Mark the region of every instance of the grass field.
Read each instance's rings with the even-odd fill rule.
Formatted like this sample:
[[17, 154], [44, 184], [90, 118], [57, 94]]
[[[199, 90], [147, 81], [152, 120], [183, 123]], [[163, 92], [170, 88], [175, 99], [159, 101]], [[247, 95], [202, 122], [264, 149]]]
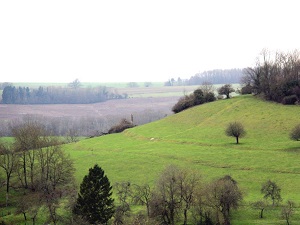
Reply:
[[[76, 180], [78, 184], [82, 181], [83, 176], [87, 174], [89, 168], [98, 163], [104, 170], [112, 184], [123, 181], [130, 181], [137, 184], [148, 183], [153, 185], [161, 171], [168, 165], [173, 164], [186, 168], [194, 169], [200, 173], [204, 182], [208, 182], [219, 177], [229, 174], [237, 181], [244, 194], [244, 199], [241, 207], [233, 215], [232, 224], [236, 225], [255, 224], [267, 224], [278, 225], [287, 223], [280, 216], [280, 208], [266, 209], [264, 219], [259, 219], [259, 210], [251, 208], [250, 203], [263, 199], [260, 190], [262, 183], [270, 179], [276, 182], [282, 189], [283, 204], [288, 200], [293, 200], [299, 207], [300, 203], [300, 142], [289, 140], [289, 132], [296, 124], [300, 123], [300, 106], [286, 106], [261, 100], [251, 96], [239, 96], [228, 100], [221, 100], [192, 108], [175, 115], [168, 116], [164, 119], [130, 129], [118, 134], [113, 134], [95, 138], [81, 140], [80, 142], [64, 145], [64, 150], [69, 153], [75, 163], [76, 171]], [[248, 135], [241, 139], [239, 145], [235, 145], [235, 139], [225, 135], [224, 131], [227, 124], [233, 121], [242, 121]], [[300, 224], [300, 208], [296, 208], [295, 214], [292, 218], [291, 224]]]
[[[263, 199], [260, 192], [261, 184], [269, 179], [275, 181], [282, 189], [282, 195], [284, 202], [290, 199], [300, 205], [300, 167], [299, 163], [300, 143], [289, 139], [289, 133], [296, 123], [300, 123], [299, 114], [300, 110], [299, 106], [287, 106], [263, 101], [251, 96], [242, 96], [227, 100], [223, 100], [195, 107], [191, 109], [155, 122], [127, 130], [120, 134], [115, 134], [81, 141], [64, 147], [75, 161], [77, 182], [80, 182], [90, 167], [97, 163], [104, 169], [112, 183], [119, 181], [128, 181], [140, 184], [146, 182], [153, 184], [158, 175], [166, 165], [172, 164], [197, 170], [202, 174], [204, 182], [228, 174], [236, 179], [244, 194], [244, 200], [242, 209], [234, 214], [233, 224], [285, 224], [279, 217], [280, 212], [276, 209], [265, 211], [266, 218], [262, 220], [258, 219], [258, 211], [249, 207], [249, 203]], [[235, 139], [225, 136], [224, 129], [228, 123], [236, 120], [242, 122], [247, 132], [246, 137], [240, 140], [241, 144], [235, 145]], [[300, 213], [297, 211], [293, 218], [294, 224], [300, 224]]]

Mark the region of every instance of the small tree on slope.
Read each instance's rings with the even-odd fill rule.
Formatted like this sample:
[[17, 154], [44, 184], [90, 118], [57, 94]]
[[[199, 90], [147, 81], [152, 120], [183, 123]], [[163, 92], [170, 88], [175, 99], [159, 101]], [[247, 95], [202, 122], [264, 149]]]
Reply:
[[240, 122], [233, 122], [229, 123], [225, 131], [225, 132], [227, 136], [231, 136], [236, 138], [236, 144], [239, 144], [239, 138], [244, 137], [246, 133], [243, 126]]
[[111, 197], [112, 193], [112, 187], [106, 175], [104, 175], [104, 171], [96, 164], [94, 167], [89, 169], [89, 174], [84, 177], [83, 181], [80, 186], [80, 192], [77, 199], [73, 212], [83, 218], [91, 224], [99, 223], [102, 224], [106, 224], [113, 215], [114, 211], [114, 201]]

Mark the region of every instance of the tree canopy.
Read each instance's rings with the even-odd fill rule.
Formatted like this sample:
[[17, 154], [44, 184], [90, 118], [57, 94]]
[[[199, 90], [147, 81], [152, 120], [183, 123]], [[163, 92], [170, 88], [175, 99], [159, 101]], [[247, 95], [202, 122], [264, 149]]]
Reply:
[[80, 190], [73, 212], [78, 215], [82, 217], [87, 221], [92, 224], [97, 223], [103, 224], [107, 224], [107, 223], [114, 213], [114, 199], [111, 198], [112, 194], [112, 187], [107, 177], [101, 167], [100, 168], [97, 164], [93, 166], [95, 167], [89, 169], [89, 173], [84, 177], [82, 182], [80, 186]]

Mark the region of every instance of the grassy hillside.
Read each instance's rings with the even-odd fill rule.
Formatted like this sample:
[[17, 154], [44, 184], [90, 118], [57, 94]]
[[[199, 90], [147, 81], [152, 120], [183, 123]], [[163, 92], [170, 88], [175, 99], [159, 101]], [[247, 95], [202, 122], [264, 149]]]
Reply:
[[[257, 219], [258, 212], [246, 206], [251, 202], [260, 200], [263, 196], [260, 192], [261, 184], [269, 179], [274, 180], [282, 189], [282, 196], [284, 201], [291, 199], [300, 205], [300, 167], [299, 163], [300, 143], [289, 139], [289, 133], [296, 123], [300, 123], [299, 106], [287, 106], [263, 101], [251, 96], [242, 96], [226, 100], [222, 100], [192, 108], [181, 113], [167, 117], [165, 119], [130, 129], [120, 134], [115, 134], [91, 139], [87, 139], [74, 144], [66, 145], [65, 148], [74, 160], [77, 169], [76, 176], [79, 183], [90, 167], [97, 163], [104, 169], [112, 183], [129, 180], [136, 184], [146, 182], [153, 183], [158, 175], [166, 165], [173, 164], [198, 170], [206, 181], [228, 174], [237, 180], [244, 193], [244, 207], [234, 215], [234, 224], [282, 224], [277, 211], [266, 211], [266, 219], [262, 220]], [[236, 120], [242, 122], [247, 132], [246, 137], [241, 139], [239, 145], [235, 145], [235, 139], [226, 136], [224, 132], [226, 125], [230, 122]], [[300, 221], [299, 212], [292, 219]]]

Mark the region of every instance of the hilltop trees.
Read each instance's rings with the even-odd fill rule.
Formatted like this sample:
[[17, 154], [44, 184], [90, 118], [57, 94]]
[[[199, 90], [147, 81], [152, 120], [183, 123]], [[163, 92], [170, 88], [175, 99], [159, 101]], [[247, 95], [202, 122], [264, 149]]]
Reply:
[[205, 92], [203, 92], [201, 88], [197, 88], [192, 94], [181, 97], [176, 104], [172, 107], [172, 111], [175, 113], [177, 113], [182, 111], [188, 108], [205, 103], [215, 101], [216, 99], [213, 92], [208, 91], [210, 90], [205, 90]]
[[248, 85], [252, 87], [252, 93], [262, 95], [265, 99], [278, 102], [285, 104], [295, 104], [299, 100], [300, 96], [300, 52], [296, 50], [292, 52], [287, 53], [281, 52], [276, 52], [273, 54], [269, 51], [264, 48], [257, 59], [255, 67], [250, 67], [244, 70], [245, 75], [242, 81], [243, 81], [244, 85]]
[[225, 132], [227, 136], [231, 136], [236, 138], [236, 144], [239, 144], [239, 138], [244, 137], [246, 133], [244, 129], [244, 125], [243, 127], [242, 123], [238, 122], [234, 121], [236, 122], [233, 122], [229, 123], [225, 131]]
[[80, 186], [80, 192], [78, 193], [78, 197], [75, 206], [73, 210], [74, 214], [79, 215], [91, 224], [99, 223], [103, 224], [107, 224], [108, 220], [113, 216], [114, 212], [114, 199], [111, 198], [112, 194], [112, 187], [107, 177], [101, 167], [100, 168], [97, 164], [93, 166], [95, 167], [89, 169], [89, 173], [84, 177], [82, 182]]
[[234, 92], [235, 91], [232, 87], [231, 84], [226, 84], [222, 86], [218, 89], [218, 93], [221, 95], [226, 95], [226, 98], [229, 99], [230, 97], [230, 93]]

